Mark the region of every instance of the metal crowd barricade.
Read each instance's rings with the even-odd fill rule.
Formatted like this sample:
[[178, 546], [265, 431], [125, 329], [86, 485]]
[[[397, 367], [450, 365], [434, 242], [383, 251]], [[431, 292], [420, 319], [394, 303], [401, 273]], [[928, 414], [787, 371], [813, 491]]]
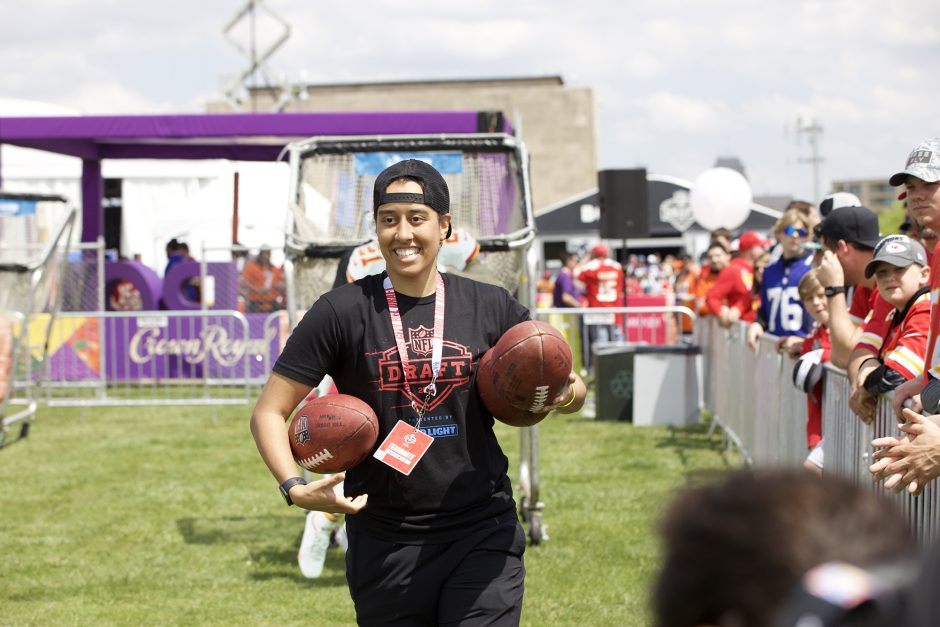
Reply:
[[[680, 339], [676, 329], [680, 328], [669, 321], [676, 316], [686, 316], [695, 321], [696, 315], [691, 309], [681, 306], [644, 306], [640, 307], [566, 308], [536, 308], [531, 310], [532, 317], [548, 322], [563, 332], [572, 348], [575, 370], [582, 370], [580, 357], [582, 342], [590, 350], [583, 323], [584, 316], [598, 314], [623, 315], [623, 330], [636, 329], [636, 334], [641, 342], [652, 344], [676, 343]], [[546, 526], [541, 515], [545, 505], [540, 501], [539, 453], [538, 428], [520, 429], [521, 447], [520, 468], [522, 510], [537, 512], [539, 516], [533, 516], [529, 523], [540, 526], [536, 533], [543, 539], [547, 539]], [[588, 387], [589, 403], [594, 404], [592, 388]]]
[[756, 354], [746, 345], [746, 325], [736, 324], [726, 329], [719, 326], [713, 317], [700, 319], [695, 333], [703, 350], [706, 383], [704, 405], [709, 411], [714, 425], [721, 428], [727, 438], [740, 451], [748, 465], [789, 465], [802, 462], [806, 455], [806, 397], [791, 384], [793, 359], [776, 351], [777, 338], [768, 334], [760, 338]]
[[251, 374], [267, 359], [273, 337], [251, 338], [247, 319], [238, 311], [213, 310], [207, 311], [62, 312], [51, 329], [50, 344], [59, 349], [55, 352], [47, 370], [42, 400], [50, 406], [218, 405], [225, 404], [249, 404], [252, 383], [258, 378]]
[[[807, 455], [805, 427], [807, 415], [805, 395], [792, 385], [793, 358], [777, 353], [772, 346], [779, 339], [768, 335], [762, 337], [757, 355], [746, 346], [744, 324], [737, 324], [728, 329], [721, 329], [714, 318], [704, 318], [697, 325], [696, 336], [702, 346], [706, 381], [704, 404], [711, 414], [713, 422], [740, 451], [749, 466], [792, 466], [802, 464]], [[940, 533], [940, 489], [932, 481], [920, 496], [914, 497], [906, 493], [894, 494], [873, 481], [868, 469], [872, 462], [873, 449], [871, 443], [874, 438], [899, 434], [889, 395], [879, 399], [875, 420], [867, 425], [851, 412], [848, 405], [851, 388], [843, 370], [827, 364], [823, 381], [822, 429], [824, 440], [824, 470], [847, 478], [893, 499], [909, 521], [915, 534], [924, 543], [934, 543]]]
[[652, 344], [676, 343], [679, 335], [675, 324], [668, 315], [686, 316], [695, 321], [697, 315], [688, 307], [663, 305], [659, 306], [615, 307], [537, 308], [532, 310], [533, 316], [550, 321], [552, 316], [566, 317], [577, 316], [581, 321], [586, 316], [593, 316], [607, 314], [613, 317], [619, 314], [623, 316], [621, 331], [626, 339], [636, 337], [634, 341]]
[[582, 362], [582, 353], [590, 353], [592, 348], [588, 336], [586, 320], [590, 317], [607, 314], [613, 318], [618, 315], [622, 317], [621, 325], [622, 341], [629, 344], [646, 345], [675, 345], [692, 341], [697, 338], [682, 335], [677, 331], [681, 327], [676, 318], [687, 317], [695, 324], [696, 314], [688, 307], [663, 305], [664, 306], [549, 308], [537, 308], [530, 311], [533, 317], [548, 322], [563, 332], [572, 350], [575, 370], [587, 374], [587, 367]]
[[898, 494], [884, 489], [882, 484], [874, 483], [868, 468], [873, 462], [874, 448], [870, 445], [873, 439], [886, 436], [899, 436], [898, 421], [891, 406], [891, 397], [886, 395], [879, 400], [874, 421], [870, 424], [865, 424], [852, 413], [848, 406], [848, 400], [851, 390], [843, 371], [829, 366], [827, 370], [826, 388], [824, 394], [823, 425], [825, 460], [826, 469], [851, 479], [860, 485], [871, 485], [875, 491], [894, 499], [901, 510], [908, 519], [919, 539], [927, 545], [938, 539], [940, 516], [940, 492], [935, 481], [928, 484], [920, 496], [913, 497], [905, 492]]

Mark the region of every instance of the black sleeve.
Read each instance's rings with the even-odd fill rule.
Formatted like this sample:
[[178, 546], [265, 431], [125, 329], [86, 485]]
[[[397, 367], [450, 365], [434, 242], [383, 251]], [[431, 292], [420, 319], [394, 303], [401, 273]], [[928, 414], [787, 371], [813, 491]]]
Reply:
[[864, 383], [864, 387], [873, 397], [893, 390], [902, 384], [907, 380], [904, 376], [884, 364], [869, 374]]
[[332, 287], [335, 288], [342, 286], [348, 283], [349, 281], [347, 277], [347, 270], [354, 248], [343, 252], [339, 259], [337, 270]]
[[514, 325], [531, 319], [530, 311], [525, 307], [514, 297], [506, 290], [502, 288], [501, 293], [506, 302], [505, 309], [508, 314], [507, 324], [504, 327], [504, 332]]
[[342, 346], [342, 331], [339, 318], [328, 300], [320, 297], [304, 316], [287, 341], [284, 348], [273, 367], [273, 371], [296, 381], [316, 387], [333, 366], [337, 353], [337, 347]]

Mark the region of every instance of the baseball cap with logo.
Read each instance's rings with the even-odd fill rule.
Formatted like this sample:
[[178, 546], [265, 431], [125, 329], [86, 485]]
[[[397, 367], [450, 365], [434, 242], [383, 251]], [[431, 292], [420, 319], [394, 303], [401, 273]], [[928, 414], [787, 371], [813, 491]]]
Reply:
[[921, 244], [905, 235], [889, 235], [879, 241], [874, 251], [872, 260], [865, 267], [865, 277], [870, 278], [874, 275], [878, 264], [882, 262], [902, 268], [915, 264], [922, 266], [927, 266], [927, 259], [925, 250]]
[[834, 209], [815, 229], [816, 237], [824, 236], [832, 242], [843, 240], [872, 249], [878, 244], [880, 237], [877, 215], [869, 209], [861, 206], [851, 206]]
[[904, 184], [908, 175], [914, 176], [928, 183], [940, 181], [940, 137], [936, 137], [920, 143], [912, 150], [907, 159], [905, 169], [901, 172], [894, 174], [889, 180], [890, 185], [899, 186]]

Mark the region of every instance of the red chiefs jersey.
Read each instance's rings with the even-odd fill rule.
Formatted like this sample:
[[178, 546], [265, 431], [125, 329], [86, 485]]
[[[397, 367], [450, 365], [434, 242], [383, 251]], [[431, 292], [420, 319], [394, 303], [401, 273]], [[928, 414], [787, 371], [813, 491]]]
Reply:
[[595, 258], [586, 263], [580, 270], [576, 278], [584, 284], [585, 288], [584, 295], [590, 307], [604, 307], [621, 306], [623, 301], [624, 285], [624, 274], [621, 264], [610, 259], [601, 259]]
[[882, 362], [909, 380], [923, 374], [927, 341], [930, 326], [931, 310], [930, 295], [925, 293], [918, 297], [908, 311], [903, 321], [892, 327], [894, 317], [901, 314], [899, 310], [893, 309], [884, 321], [888, 331], [878, 354]]
[[856, 326], [861, 326], [870, 319], [872, 311], [880, 297], [876, 288], [859, 285], [854, 287], [851, 301], [848, 312], [851, 320]]
[[[823, 383], [822, 378], [807, 396], [807, 423], [806, 427], [807, 439], [807, 447], [811, 448], [817, 445], [822, 437], [822, 397]], [[822, 363], [829, 362], [830, 356], [831, 344], [827, 328], [819, 324], [811, 334], [804, 338], [801, 349], [801, 355], [817, 349], [823, 348]]]
[[859, 286], [854, 290], [853, 299], [849, 311], [851, 321], [862, 328], [862, 334], [855, 348], [865, 350], [874, 354], [878, 355], [889, 325], [888, 318], [895, 307], [883, 299], [876, 289]]
[[753, 322], [756, 318], [756, 310], [754, 306], [756, 298], [753, 292], [753, 284], [754, 276], [752, 264], [741, 258], [735, 258], [720, 273], [715, 283], [709, 291], [706, 300], [707, 305], [712, 314], [717, 316], [720, 312], [722, 305], [737, 309], [740, 314], [739, 319], [746, 322]]

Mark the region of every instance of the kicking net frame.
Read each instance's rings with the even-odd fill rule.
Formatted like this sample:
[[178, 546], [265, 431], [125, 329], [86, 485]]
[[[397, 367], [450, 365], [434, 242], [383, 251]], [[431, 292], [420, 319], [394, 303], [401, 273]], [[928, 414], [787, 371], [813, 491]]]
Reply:
[[8, 443], [8, 434], [15, 423], [22, 422], [18, 438], [26, 438], [37, 409], [37, 390], [43, 383], [52, 325], [61, 305], [68, 253], [77, 213], [76, 209], [67, 205], [61, 197], [15, 194], [0, 194], [0, 202], [30, 208], [24, 213], [17, 211], [0, 216], [0, 335], [0, 449]]
[[[374, 223], [372, 215], [373, 186], [376, 176], [390, 164], [412, 157], [430, 162], [444, 176], [450, 190], [452, 219], [455, 229], [468, 233], [479, 245], [479, 254], [465, 267], [444, 270], [503, 286], [531, 309], [535, 300], [527, 254], [536, 232], [531, 197], [528, 156], [522, 140], [505, 132], [460, 134], [338, 137], [316, 137], [289, 144], [286, 149], [291, 171], [285, 242], [285, 275], [288, 313], [291, 328], [295, 327], [301, 314], [322, 294], [347, 280], [344, 268], [353, 250], [374, 240]], [[520, 428], [520, 515], [529, 525], [529, 534], [533, 544], [547, 539], [542, 514], [544, 504], [539, 500], [538, 426]]]

